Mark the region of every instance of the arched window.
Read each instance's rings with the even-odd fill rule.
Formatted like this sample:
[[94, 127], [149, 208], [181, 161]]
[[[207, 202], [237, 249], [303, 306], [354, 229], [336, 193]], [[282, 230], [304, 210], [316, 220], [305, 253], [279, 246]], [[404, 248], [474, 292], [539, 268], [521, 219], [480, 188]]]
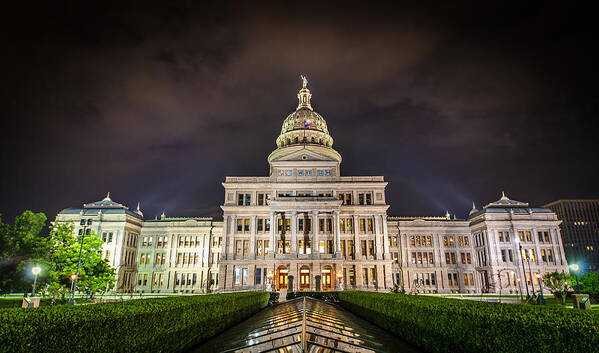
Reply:
[[298, 137], [296, 136], [294, 140], [294, 144], [295, 142], [297, 145], [298, 141]]

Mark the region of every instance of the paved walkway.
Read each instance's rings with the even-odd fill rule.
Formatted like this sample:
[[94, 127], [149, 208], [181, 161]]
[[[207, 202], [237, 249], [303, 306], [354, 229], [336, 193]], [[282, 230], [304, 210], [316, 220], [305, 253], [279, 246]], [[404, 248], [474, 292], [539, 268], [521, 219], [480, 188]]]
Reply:
[[229, 329], [202, 345], [197, 347], [192, 352], [298, 352], [380, 352], [413, 353], [420, 351], [391, 335], [385, 331], [359, 318], [338, 306], [329, 304], [322, 301], [310, 298], [297, 298], [266, 309], [247, 320]]

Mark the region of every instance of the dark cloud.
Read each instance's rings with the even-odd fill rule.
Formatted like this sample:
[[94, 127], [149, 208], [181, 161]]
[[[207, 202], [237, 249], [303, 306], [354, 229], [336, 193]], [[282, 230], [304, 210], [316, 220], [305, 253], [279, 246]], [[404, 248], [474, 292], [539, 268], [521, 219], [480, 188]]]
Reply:
[[217, 215], [224, 196], [220, 184], [226, 175], [267, 175], [266, 157], [272, 150], [283, 119], [295, 108], [300, 72], [309, 76], [314, 108], [326, 117], [337, 150], [343, 155], [342, 171], [345, 175], [382, 174], [390, 181], [387, 198], [393, 215], [440, 215], [447, 209], [464, 216], [472, 200], [481, 205], [498, 197], [500, 191], [536, 205], [562, 197], [597, 197], [595, 150], [597, 105], [594, 34], [589, 15], [585, 10], [504, 4], [481, 7], [453, 3], [438, 7], [420, 5], [371, 8], [303, 3], [293, 7], [276, 4], [246, 4], [213, 5], [185, 2], [156, 6], [89, 5], [66, 2], [34, 10], [16, 9], [3, 32], [9, 35], [2, 63], [5, 73], [0, 95], [3, 104], [2, 159], [5, 171], [2, 175], [0, 213], [10, 217], [24, 209], [42, 210], [52, 217], [59, 209], [98, 199], [110, 190], [115, 199], [133, 206], [140, 200], [146, 215]]

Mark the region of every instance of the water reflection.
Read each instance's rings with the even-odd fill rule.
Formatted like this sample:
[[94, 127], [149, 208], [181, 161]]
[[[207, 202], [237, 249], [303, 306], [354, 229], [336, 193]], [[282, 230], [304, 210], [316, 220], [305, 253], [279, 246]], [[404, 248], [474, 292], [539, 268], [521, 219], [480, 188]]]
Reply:
[[[332, 352], [403, 352], [407, 353], [418, 352], [411, 346], [399, 340], [385, 331], [359, 318], [337, 306], [310, 298], [297, 298], [264, 310], [247, 320], [229, 329], [202, 345], [195, 348], [192, 352], [263, 352], [300, 353], [304, 351], [321, 353]], [[306, 339], [306, 348], [303, 343], [304, 331]]]

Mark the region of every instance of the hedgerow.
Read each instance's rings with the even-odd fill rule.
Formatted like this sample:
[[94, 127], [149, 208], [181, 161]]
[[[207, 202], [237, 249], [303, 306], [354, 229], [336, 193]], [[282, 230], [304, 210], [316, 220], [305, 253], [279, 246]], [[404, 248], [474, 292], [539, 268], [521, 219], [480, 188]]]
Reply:
[[267, 306], [269, 294], [264, 292], [235, 293], [133, 300], [128, 301], [76, 306], [56, 306], [27, 309], [16, 308], [0, 310], [0, 352], [180, 352], [200, 343]]
[[341, 306], [391, 332], [403, 339], [430, 352], [596, 352], [599, 346], [599, 313], [587, 311], [527, 305], [493, 303], [400, 294], [362, 292], [354, 291], [340, 291], [338, 295]]

